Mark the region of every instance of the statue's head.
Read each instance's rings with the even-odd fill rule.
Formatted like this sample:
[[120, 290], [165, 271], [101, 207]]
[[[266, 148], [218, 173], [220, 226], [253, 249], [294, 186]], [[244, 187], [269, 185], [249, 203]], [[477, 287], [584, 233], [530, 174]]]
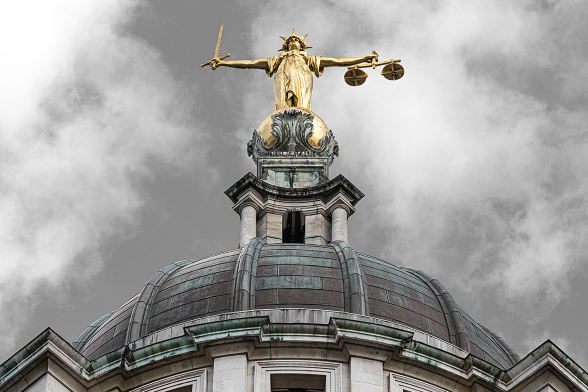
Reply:
[[295, 31], [293, 28], [292, 35], [286, 38], [285, 37], [281, 37], [284, 41], [283, 45], [280, 51], [299, 50], [304, 50], [311, 47], [305, 43], [305, 39], [307, 35], [303, 36], [303, 37], [296, 35]]

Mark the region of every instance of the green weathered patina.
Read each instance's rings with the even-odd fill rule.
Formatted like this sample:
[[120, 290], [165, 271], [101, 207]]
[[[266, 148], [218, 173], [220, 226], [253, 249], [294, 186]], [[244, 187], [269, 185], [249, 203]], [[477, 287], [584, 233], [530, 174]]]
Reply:
[[404, 342], [413, 339], [414, 333], [387, 326], [339, 318], [331, 318], [331, 323], [340, 329], [381, 336]]
[[345, 311], [363, 315], [369, 315], [369, 306], [367, 289], [361, 265], [355, 255], [352, 248], [346, 243], [342, 241], [332, 241], [329, 245], [333, 247], [336, 251], [340, 261], [343, 278], [343, 282], [345, 302]]
[[259, 336], [260, 328], [269, 321], [269, 317], [254, 317], [250, 318], [227, 320], [188, 327], [184, 328], [186, 333], [192, 340], [196, 344], [207, 342], [212, 340], [216, 340], [246, 336]]
[[242, 250], [239, 255], [234, 271], [229, 300], [229, 309], [232, 311], [241, 311], [255, 309], [255, 296], [256, 284], [257, 268], [260, 251], [266, 242], [259, 238], [252, 238], [249, 242]]
[[103, 322], [114, 313], [111, 312], [103, 316], [94, 322], [85, 330], [80, 335], [73, 343], [73, 345], [76, 350], [81, 348]]
[[150, 315], [150, 310], [153, 305], [153, 302], [161, 286], [169, 276], [174, 272], [187, 264], [194, 262], [190, 260], [184, 260], [172, 264], [157, 272], [143, 289], [136, 304], [135, 305], [132, 312], [127, 331], [126, 342], [127, 344], [138, 339], [146, 333], [148, 320]]

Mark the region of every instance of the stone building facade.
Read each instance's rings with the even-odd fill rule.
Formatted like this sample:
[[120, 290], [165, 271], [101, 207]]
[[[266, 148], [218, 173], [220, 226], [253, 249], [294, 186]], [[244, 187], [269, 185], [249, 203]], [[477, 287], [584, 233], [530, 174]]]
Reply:
[[[588, 392], [588, 374], [549, 340], [521, 359], [504, 340], [471, 318], [454, 300], [441, 282], [422, 271], [401, 266], [402, 261], [393, 256], [387, 261], [357, 252], [349, 245], [347, 222], [364, 194], [342, 175], [329, 180], [328, 168], [338, 152], [337, 143], [320, 118], [308, 110], [293, 108], [277, 111], [266, 119], [247, 146], [257, 166], [257, 175], [247, 174], [226, 191], [241, 219], [240, 247], [199, 260], [179, 261], [159, 270], [136, 295], [113, 312], [98, 319], [70, 344], [49, 328], [0, 366], [0, 392], [283, 392], [287, 391], [364, 392]], [[322, 138], [310, 142], [318, 130]]]

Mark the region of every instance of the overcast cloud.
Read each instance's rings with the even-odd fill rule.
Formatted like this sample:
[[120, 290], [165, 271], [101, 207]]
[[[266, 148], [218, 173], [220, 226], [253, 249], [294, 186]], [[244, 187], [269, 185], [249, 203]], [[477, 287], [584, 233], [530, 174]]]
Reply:
[[[463, 289], [474, 293], [489, 288], [514, 310], [528, 313], [524, 316], [537, 319], [536, 304], [549, 311], [567, 296], [568, 276], [586, 267], [587, 243], [588, 108], [588, 55], [586, 40], [588, 26], [581, 21], [586, 14], [583, 2], [513, 2], [482, 1], [471, 3], [456, 0], [447, 2], [375, 1], [359, 13], [356, 2], [346, 1], [332, 3], [300, 2], [300, 9], [313, 8], [312, 16], [295, 22], [297, 34], [308, 34], [311, 55], [362, 56], [377, 48], [381, 59], [402, 58], [407, 78], [391, 83], [372, 70], [363, 87], [349, 87], [342, 81], [342, 71], [325, 70], [325, 75], [315, 82], [314, 111], [324, 119], [341, 143], [341, 171], [350, 178], [364, 175], [371, 188], [368, 196], [375, 198], [381, 228], [387, 232], [387, 246], [391, 255], [398, 255], [404, 265], [425, 269], [445, 283], [459, 282]], [[256, 53], [263, 58], [276, 44], [275, 35], [285, 35], [279, 3], [264, 4], [258, 18], [253, 22]], [[264, 90], [249, 102], [270, 102]], [[344, 99], [352, 94], [362, 99]]]
[[[381, 60], [401, 58], [407, 74], [399, 81], [387, 81], [372, 69], [363, 87], [348, 87], [343, 80], [344, 69], [329, 69], [314, 83], [313, 109], [334, 132], [342, 150], [332, 169], [332, 176], [341, 172], [366, 194], [350, 221], [350, 242], [354, 249], [406, 266], [420, 268], [438, 278], [473, 317], [505, 338], [522, 356], [550, 337], [584, 367], [588, 342], [576, 326], [586, 324], [585, 288], [587, 244], [588, 130], [588, 14], [584, 1], [372, 1], [365, 5], [347, 0], [333, 2], [299, 1], [293, 11], [282, 2], [250, 1], [197, 2], [175, 1], [156, 2], [106, 1], [15, 2], [0, 17], [0, 31], [6, 53], [10, 54], [0, 66], [0, 215], [0, 245], [3, 261], [0, 277], [0, 314], [9, 314], [0, 321], [0, 359], [11, 354], [47, 325], [33, 310], [36, 303], [51, 295], [64, 304], [80, 305], [66, 295], [92, 279], [108, 282], [95, 292], [84, 313], [60, 324], [72, 340], [90, 323], [134, 295], [156, 270], [183, 257], [197, 258], [234, 247], [238, 241], [238, 219], [221, 193], [246, 172], [255, 170], [244, 149], [254, 127], [273, 111], [273, 83], [262, 71], [219, 69], [213, 73], [197, 66], [212, 54], [220, 22], [226, 23], [220, 54], [231, 53], [231, 59], [264, 58], [275, 55], [293, 26], [300, 35], [308, 34], [309, 54], [333, 57], [364, 56], [377, 49]], [[215, 152], [201, 167], [210, 173], [218, 169], [221, 181], [175, 181], [163, 176], [152, 177], [157, 199], [146, 202], [142, 189], [151, 181], [154, 161], [179, 165], [178, 158], [195, 140], [186, 123], [213, 137]], [[192, 82], [208, 93], [198, 106], [199, 118], [186, 116], [193, 103], [184, 90]], [[41, 325], [15, 347], [14, 342], [28, 313]], [[126, 32], [137, 14], [140, 39]], [[138, 216], [151, 218], [151, 225], [139, 225]], [[179, 88], [178, 74], [187, 82]], [[118, 237], [120, 244], [104, 243]]]
[[139, 185], [140, 180], [149, 177], [149, 160], [170, 160], [173, 152], [182, 151], [188, 137], [183, 116], [189, 102], [175, 83], [156, 51], [143, 41], [124, 34], [122, 29], [135, 10], [136, 2], [129, 0], [63, 0], [47, 2], [42, 0], [4, 3], [0, 12], [0, 34], [4, 56], [0, 66], [0, 237], [1, 260], [0, 285], [0, 358], [5, 358], [15, 350], [15, 339], [40, 299], [50, 297], [67, 304], [70, 285], [82, 286], [102, 270], [101, 244], [110, 235], [128, 235], [143, 200]]

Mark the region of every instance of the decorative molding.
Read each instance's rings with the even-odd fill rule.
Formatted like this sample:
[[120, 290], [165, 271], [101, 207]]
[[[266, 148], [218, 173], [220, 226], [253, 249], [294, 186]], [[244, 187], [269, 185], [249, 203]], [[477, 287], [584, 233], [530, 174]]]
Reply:
[[257, 163], [259, 158], [277, 157], [278, 158], [289, 157], [287, 158], [298, 157], [306, 158], [311, 157], [324, 157], [328, 158], [328, 166], [332, 162], [333, 158], [339, 154], [339, 148], [338, 144], [335, 140], [331, 130], [319, 141], [319, 146], [315, 147], [309, 143], [309, 139], [313, 136], [314, 130], [313, 122], [315, 117], [312, 113], [304, 113], [299, 109], [293, 108], [272, 115], [271, 134], [277, 139], [274, 145], [268, 148], [265, 141], [261, 136], [257, 130], [253, 131], [252, 139], [247, 143], [247, 150], [248, 156], [252, 156], [253, 160]]
[[270, 361], [260, 361], [255, 364], [254, 383], [254, 392], [271, 392], [271, 374], [300, 374], [325, 375], [325, 392], [343, 392], [343, 380], [342, 364], [333, 362], [294, 360], [272, 360]]
[[270, 238], [277, 239], [281, 241], [284, 239], [281, 237], [274, 236], [268, 235], [266, 235], [261, 238], [264, 242], [266, 238]]
[[389, 392], [405, 392], [403, 391], [412, 392], [447, 392], [447, 390], [438, 387], [432, 384], [399, 374], [393, 373], [391, 372], [389, 375]]
[[325, 242], [325, 244], [327, 244], [330, 242], [322, 235], [311, 235], [313, 236], [308, 236], [304, 237], [304, 240], [314, 238], [322, 238]]
[[[183, 356], [187, 354], [185, 341], [173, 340], [189, 336], [194, 344], [232, 340], [258, 339], [262, 341], [277, 341], [278, 336], [281, 342], [306, 342], [337, 343], [342, 337], [348, 341], [374, 343], [400, 348], [399, 352], [400, 358], [413, 360], [413, 366], [424, 367], [432, 371], [470, 382], [475, 380], [493, 385], [495, 391], [515, 391], [541, 375], [543, 369], [550, 367], [563, 381], [573, 383], [578, 392], [588, 392], [588, 374], [553, 343], [548, 340], [534, 350], [509, 370], [504, 370], [472, 355], [463, 359], [449, 352], [415, 341], [419, 338], [416, 331], [410, 332], [402, 326], [392, 327], [390, 322], [350, 313], [301, 309], [277, 309], [223, 314], [185, 323], [180, 336], [160, 343], [145, 345], [135, 350], [132, 345], [122, 347], [93, 361], [88, 361], [68, 343], [48, 328], [0, 366], [0, 388], [6, 389], [31, 372], [31, 365], [45, 358], [49, 357], [79, 381], [87, 385], [87, 381], [113, 379], [111, 376], [122, 372], [124, 378], [132, 377], [157, 362]], [[284, 373], [296, 367], [287, 364], [295, 364], [301, 361], [262, 361], [256, 376], [269, 370]], [[135, 390], [129, 392], [157, 392], [156, 387], [178, 378], [168, 378], [157, 384], [148, 384], [141, 388], [155, 387], [152, 391]], [[324, 362], [317, 368], [307, 367], [307, 372], [324, 371]], [[399, 384], [403, 379], [403, 375], [393, 375]], [[440, 389], [424, 388], [430, 392], [445, 392]], [[266, 327], [272, 317], [276, 327]], [[324, 324], [326, 328], [316, 329], [316, 324]], [[14, 389], [15, 392], [22, 391], [26, 386], [22, 386]], [[421, 387], [426, 384], [415, 384]]]
[[192, 386], [192, 392], [207, 392], [207, 369], [198, 369], [179, 374], [149, 383], [134, 389], [128, 392], [164, 392], [190, 385]]
[[240, 200], [242, 192], [252, 186], [261, 196], [272, 195], [283, 198], [286, 197], [294, 199], [299, 198], [317, 197], [330, 195], [342, 188], [350, 197], [350, 201], [353, 206], [359, 202], [365, 195], [347, 179], [343, 175], [339, 175], [331, 180], [312, 187], [304, 188], [285, 188], [269, 184], [260, 179], [251, 173], [248, 173], [239, 180], [224, 192], [234, 204]]
[[245, 206], [249, 205], [254, 207], [258, 216], [261, 213], [266, 203], [263, 196], [253, 187], [247, 187], [240, 193], [235, 201], [233, 208], [234, 211], [241, 215], [242, 210]]

